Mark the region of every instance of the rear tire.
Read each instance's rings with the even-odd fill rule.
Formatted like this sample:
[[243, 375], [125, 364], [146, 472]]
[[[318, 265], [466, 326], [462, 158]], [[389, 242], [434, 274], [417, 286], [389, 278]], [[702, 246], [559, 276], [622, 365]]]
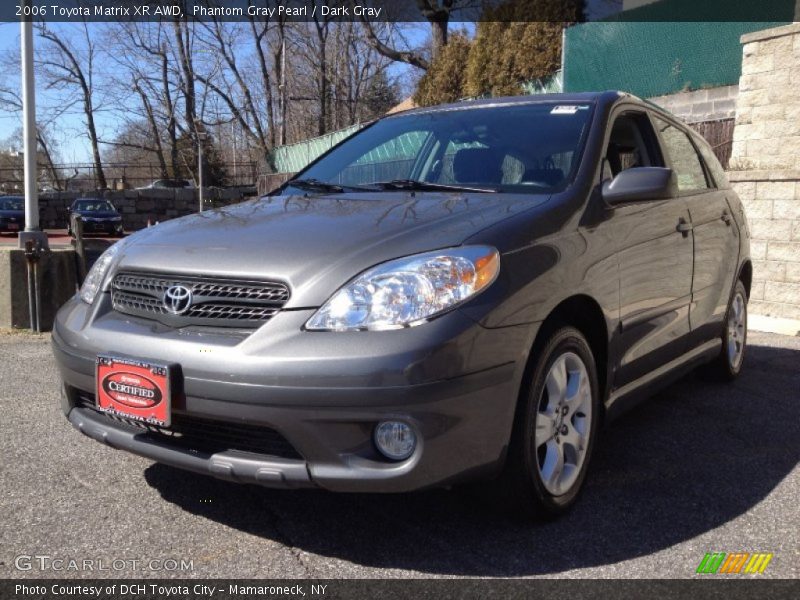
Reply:
[[736, 283], [726, 314], [724, 328], [721, 335], [722, 341], [722, 350], [719, 356], [709, 366], [709, 371], [711, 375], [723, 380], [732, 381], [736, 379], [741, 372], [746, 352], [747, 334], [747, 305], [748, 299], [746, 289], [740, 279]]
[[600, 396], [594, 356], [583, 334], [571, 326], [557, 329], [540, 347], [533, 349], [536, 354], [530, 382], [521, 396], [501, 488], [506, 506], [517, 516], [525, 518], [549, 519], [562, 515], [576, 502], [585, 480], [597, 433], [600, 414]]

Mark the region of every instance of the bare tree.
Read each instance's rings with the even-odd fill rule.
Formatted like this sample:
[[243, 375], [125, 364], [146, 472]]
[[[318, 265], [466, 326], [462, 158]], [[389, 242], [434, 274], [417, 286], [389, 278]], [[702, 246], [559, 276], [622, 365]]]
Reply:
[[[196, 72], [197, 79], [222, 100], [241, 129], [260, 150], [264, 158], [268, 160], [274, 143], [274, 118], [272, 114], [271, 101], [267, 103], [266, 110], [262, 110], [259, 91], [263, 90], [268, 99], [271, 98], [272, 81], [266, 66], [266, 56], [263, 41], [267, 31], [266, 24], [260, 27], [251, 21], [248, 25], [226, 23], [216, 20], [203, 24], [204, 34], [202, 40], [220, 61], [205, 72]], [[237, 41], [249, 38], [248, 45], [258, 63], [257, 77], [247, 76], [252, 67], [240, 65]]]
[[152, 131], [153, 140], [152, 145], [162, 169], [162, 177], [179, 177], [178, 137], [180, 132], [177, 107], [179, 85], [175, 65], [170, 52], [167, 32], [162, 22], [149, 23], [132, 23], [125, 25], [125, 36], [115, 35], [116, 40], [108, 40], [109, 45], [120, 49], [115, 54], [116, 61], [124, 70], [118, 81], [118, 89], [127, 90], [130, 84], [140, 100], [141, 108], [133, 117], [146, 118]]
[[[309, 22], [252, 19], [240, 22], [214, 21], [195, 22], [180, 18], [157, 22], [136, 22], [83, 26], [82, 30], [40, 26], [39, 34], [47, 43], [39, 57], [49, 88], [73, 105], [81, 104], [98, 180], [103, 187], [108, 177], [118, 177], [118, 167], [103, 169], [101, 152], [119, 162], [130, 161], [144, 165], [140, 175], [152, 172], [162, 178], [187, 178], [196, 168], [198, 144], [205, 133], [213, 137], [207, 155], [232, 156], [234, 161], [240, 153], [274, 169], [274, 147], [343, 128], [376, 115], [396, 96], [386, 68], [393, 62], [370, 41], [362, 24], [319, 17]], [[98, 110], [114, 114], [114, 127], [99, 133]], [[412, 48], [400, 30], [386, 39], [394, 45]], [[384, 36], [385, 31], [379, 27], [372, 32]]]
[[380, 30], [375, 24], [362, 17], [362, 21], [364, 28], [366, 38], [373, 47], [382, 55], [395, 62], [400, 62], [408, 64], [423, 70], [427, 70], [430, 65], [428, 58], [421, 51], [412, 49], [407, 47], [402, 49], [394, 44], [391, 40], [395, 35], [398, 29], [397, 24], [387, 22], [382, 24]]
[[174, 48], [178, 61], [179, 67], [178, 71], [179, 75], [178, 80], [183, 97], [185, 126], [188, 133], [195, 136], [195, 143], [198, 143], [197, 137], [199, 133], [197, 115], [196, 75], [194, 65], [194, 40], [193, 27], [190, 26], [186, 16], [173, 19]]
[[[45, 175], [56, 189], [62, 189], [63, 183], [56, 166], [59, 159], [58, 152], [58, 145], [52, 135], [53, 126], [65, 113], [73, 108], [74, 102], [62, 102], [54, 107], [45, 106], [40, 103], [38, 107], [36, 130], [39, 163], [44, 162], [44, 171]], [[0, 60], [0, 68], [8, 76], [0, 82], [0, 109], [13, 113], [21, 115], [23, 108], [23, 103], [19, 87], [20, 77], [20, 62], [18, 50], [11, 52]], [[18, 145], [22, 145], [22, 131], [18, 130], [12, 137]]]
[[39, 36], [48, 42], [39, 59], [39, 64], [44, 68], [49, 88], [74, 91], [79, 95], [83, 108], [87, 135], [91, 144], [95, 174], [98, 187], [105, 189], [107, 185], [100, 153], [98, 134], [95, 122], [95, 112], [97, 108], [95, 101], [94, 72], [98, 51], [85, 21], [81, 28], [82, 33], [81, 48], [71, 39], [66, 39], [63, 35], [48, 29], [46, 24], [37, 25]]
[[[470, 9], [477, 10], [481, 4], [480, 0], [414, 0], [416, 8], [429, 24], [430, 32], [430, 60], [423, 52], [407, 47], [403, 48], [396, 45], [391, 39], [399, 27], [388, 20], [383, 23], [383, 27], [379, 28], [365, 16], [360, 17], [363, 24], [366, 37], [369, 42], [379, 53], [395, 62], [403, 62], [423, 70], [428, 70], [431, 60], [435, 60], [448, 41], [449, 25], [454, 12]], [[391, 21], [400, 22], [403, 18], [398, 18]]]

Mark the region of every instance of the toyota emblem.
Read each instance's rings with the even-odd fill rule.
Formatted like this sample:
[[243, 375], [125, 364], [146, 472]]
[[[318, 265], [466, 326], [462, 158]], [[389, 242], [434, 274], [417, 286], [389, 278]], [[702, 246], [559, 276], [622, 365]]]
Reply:
[[165, 291], [163, 299], [163, 305], [168, 312], [177, 315], [183, 314], [192, 306], [192, 291], [188, 287], [181, 285], [172, 285]]

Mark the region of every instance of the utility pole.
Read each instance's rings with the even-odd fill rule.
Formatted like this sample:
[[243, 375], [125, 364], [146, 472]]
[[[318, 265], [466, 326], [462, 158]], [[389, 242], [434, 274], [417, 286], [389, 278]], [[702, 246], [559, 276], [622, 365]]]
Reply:
[[203, 163], [205, 162], [203, 159], [203, 145], [205, 142], [208, 135], [205, 131], [201, 131], [199, 128], [195, 130], [197, 133], [197, 195], [200, 200], [200, 212], [203, 212], [205, 205], [203, 194]]
[[205, 133], [197, 132], [198, 144], [198, 185], [199, 207], [199, 212], [203, 212], [204, 208], [204, 204], [203, 181], [204, 177], [203, 166], [204, 161], [203, 148], [203, 142], [205, 138]]
[[280, 92], [280, 116], [281, 120], [279, 132], [279, 145], [284, 146], [286, 143], [286, 118], [287, 114], [286, 103], [286, 62], [285, 58], [286, 52], [286, 44], [285, 31], [283, 31], [283, 24], [281, 24], [282, 36], [281, 63], [281, 74], [279, 86]]
[[[20, 232], [19, 240], [20, 247], [24, 249], [26, 240], [33, 240], [43, 248], [48, 248], [47, 236], [39, 229], [39, 216], [37, 174], [37, 142], [33, 42], [33, 30], [32, 17], [22, 17], [21, 26], [21, 50], [22, 72], [23, 114], [24, 158], [25, 218], [25, 232]], [[31, 6], [31, 0], [25, 0], [25, 6]]]
[[231, 134], [233, 154], [233, 172], [234, 184], [238, 186], [237, 169], [237, 142], [235, 128], [235, 123], [233, 119], [231, 121]]

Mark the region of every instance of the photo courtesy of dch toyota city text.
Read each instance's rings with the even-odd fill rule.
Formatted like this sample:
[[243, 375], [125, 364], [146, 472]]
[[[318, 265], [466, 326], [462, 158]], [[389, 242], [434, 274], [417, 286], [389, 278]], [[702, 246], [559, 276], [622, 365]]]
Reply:
[[11, 0], [0, 5], [0, 415], [0, 598], [11, 600], [211, 600], [429, 598], [795, 599], [800, 593], [800, 6], [796, 0]]

